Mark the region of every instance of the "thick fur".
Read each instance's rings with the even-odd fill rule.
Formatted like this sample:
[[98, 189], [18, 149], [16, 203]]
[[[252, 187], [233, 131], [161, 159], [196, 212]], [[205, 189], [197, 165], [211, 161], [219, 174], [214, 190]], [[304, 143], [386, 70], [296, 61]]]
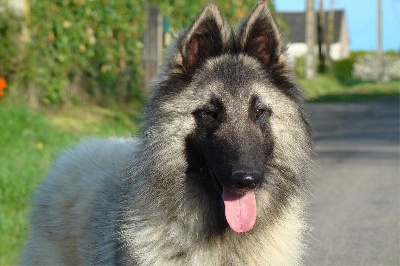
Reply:
[[[307, 122], [302, 107], [302, 94], [291, 78], [285, 55], [285, 46], [275, 23], [266, 5], [260, 2], [234, 32], [225, 23], [215, 5], [208, 4], [189, 28], [178, 35], [175, 45], [171, 48], [167, 62], [155, 80], [151, 97], [144, 114], [143, 132], [135, 139], [92, 139], [84, 141], [64, 153], [56, 160], [34, 199], [31, 221], [31, 234], [24, 253], [22, 264], [50, 265], [93, 264], [160, 265], [300, 265], [304, 251], [304, 234], [307, 229], [303, 211], [310, 167], [311, 139]], [[221, 189], [229, 185], [232, 169], [251, 166], [264, 175], [262, 181], [254, 192], [257, 200], [257, 221], [250, 231], [240, 234], [232, 231], [225, 220]]]

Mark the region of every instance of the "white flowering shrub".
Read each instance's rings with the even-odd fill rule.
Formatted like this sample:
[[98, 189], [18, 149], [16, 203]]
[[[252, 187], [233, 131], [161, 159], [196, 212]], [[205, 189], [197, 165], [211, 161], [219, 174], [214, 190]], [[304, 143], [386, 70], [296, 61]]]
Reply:
[[[373, 54], [364, 54], [366, 55], [361, 55], [356, 58], [356, 62], [354, 63], [352, 75], [353, 77], [358, 78], [362, 80], [371, 80], [373, 81], [378, 80], [378, 75], [379, 75], [377, 66], [378, 62], [377, 56]], [[383, 81], [388, 81], [393, 80], [400, 79], [400, 56], [396, 55], [384, 55], [383, 62], [383, 78], [382, 76]]]

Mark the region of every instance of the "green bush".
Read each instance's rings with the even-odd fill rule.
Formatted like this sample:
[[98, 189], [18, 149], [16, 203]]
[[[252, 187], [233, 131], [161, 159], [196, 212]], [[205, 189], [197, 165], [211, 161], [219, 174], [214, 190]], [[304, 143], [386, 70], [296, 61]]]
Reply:
[[[363, 57], [370, 55], [374, 56], [377, 53], [374, 51], [370, 51], [360, 50], [358, 51], [352, 51], [349, 57], [341, 60], [334, 61], [332, 69], [334, 76], [340, 81], [342, 85], [350, 86], [366, 82], [359, 78], [354, 76], [354, 66], [357, 60]], [[395, 57], [399, 55], [393, 50], [388, 50], [383, 55], [387, 55]], [[373, 79], [373, 76], [370, 77]]]
[[[30, 24], [31, 38], [28, 48], [32, 62], [30, 70], [31, 80], [35, 88], [40, 88], [40, 99], [46, 103], [54, 103], [61, 102], [70, 98], [80, 98], [86, 93], [93, 98], [100, 101], [110, 98], [117, 98], [115, 100], [128, 99], [135, 95], [134, 88], [138, 88], [141, 80], [139, 66], [141, 55], [141, 37], [143, 32], [144, 16], [144, 4], [140, 1], [115, 1], [105, 0], [97, 1], [69, 0], [65, 1], [61, 0], [53, 1], [37, 0], [31, 2]], [[83, 92], [76, 88], [84, 88]]]
[[[205, 0], [150, 0], [149, 2], [159, 6], [163, 14], [164, 15], [171, 19], [171, 26], [173, 30], [178, 30], [182, 27], [188, 27], [196, 16], [204, 6], [206, 4], [210, 2], [216, 3], [219, 7], [224, 17], [231, 23], [236, 23], [241, 20], [245, 16], [247, 16], [257, 2], [253, 0], [233, 0], [229, 1], [223, 0], [213, 0], [215, 1]], [[288, 30], [284, 22], [280, 17], [276, 16], [276, 17], [277, 22], [281, 29]], [[275, 8], [274, 0], [270, 0], [267, 2], [271, 10], [276, 15]]]
[[[143, 35], [145, 27], [146, 6], [153, 4], [159, 6], [163, 15], [170, 18], [172, 30], [187, 26], [208, 0], [191, 1], [129, 0], [33, 0], [27, 1], [28, 7], [24, 18], [19, 18], [5, 7], [9, 0], [0, 0], [0, 74], [6, 77], [15, 95], [27, 97], [31, 102], [39, 101], [46, 104], [70, 102], [80, 102], [90, 99], [102, 103], [109, 101], [126, 101], [142, 96], [142, 75], [140, 65]], [[248, 13], [254, 5], [254, 1], [242, 1], [236, 0], [228, 1], [216, 0], [223, 14], [230, 20], [236, 21]], [[26, 27], [26, 42], [21, 41], [21, 30]], [[273, 1], [268, 1], [269, 5], [273, 8]], [[11, 82], [11, 75], [16, 82]]]
[[5, 0], [0, 0], [0, 8], [1, 12], [0, 19], [0, 76], [5, 77], [9, 83], [15, 76], [20, 66], [21, 59], [21, 55], [20, 51], [21, 47], [20, 43], [20, 38], [22, 31], [22, 24], [23, 18], [19, 16], [8, 7]]
[[332, 70], [334, 75], [343, 85], [350, 86], [357, 84], [362, 83], [362, 80], [358, 78], [354, 78], [352, 74], [353, 70], [353, 68], [356, 58], [356, 56], [350, 56], [350, 57], [343, 59], [334, 61], [332, 66]]
[[305, 78], [305, 74], [306, 58], [305, 56], [297, 57], [294, 63], [294, 69], [293, 69], [295, 76], [297, 79], [301, 79]]
[[[145, 1], [123, 1], [101, 0], [97, 1], [77, 0], [30, 0], [25, 19], [17, 15], [9, 8], [6, 0], [0, 0], [0, 75], [5, 76], [10, 86], [18, 96], [33, 95], [43, 103], [60, 103], [76, 99], [80, 101], [89, 98], [102, 102], [110, 100], [128, 100], [139, 96], [142, 82], [140, 67], [141, 51], [142, 46], [141, 39], [144, 31], [145, 7]], [[21, 36], [23, 27], [27, 28], [25, 36]]]

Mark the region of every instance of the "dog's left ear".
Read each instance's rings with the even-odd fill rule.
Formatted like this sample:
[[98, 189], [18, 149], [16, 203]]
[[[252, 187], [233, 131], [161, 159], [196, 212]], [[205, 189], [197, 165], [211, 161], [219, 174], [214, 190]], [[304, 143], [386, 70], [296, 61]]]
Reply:
[[249, 17], [244, 22], [239, 29], [239, 45], [241, 52], [250, 56], [257, 58], [265, 67], [275, 63], [280, 62], [279, 57], [284, 53], [285, 47], [280, 32], [270, 11], [265, 3], [259, 2], [255, 7]]
[[225, 22], [221, 16], [218, 7], [212, 3], [205, 6], [197, 18], [187, 30], [181, 36], [180, 40], [178, 43], [178, 49], [175, 62], [182, 67], [184, 72], [189, 72], [199, 66], [201, 63], [210, 58], [222, 54], [227, 43], [228, 36], [226, 36]]

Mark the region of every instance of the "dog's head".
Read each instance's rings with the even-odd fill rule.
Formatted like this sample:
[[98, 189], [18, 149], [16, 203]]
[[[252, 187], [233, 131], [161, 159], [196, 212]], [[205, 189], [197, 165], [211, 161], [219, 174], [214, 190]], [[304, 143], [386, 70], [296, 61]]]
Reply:
[[[190, 27], [179, 35], [163, 72], [159, 75], [157, 85], [147, 112], [151, 127], [150, 133], [162, 129], [164, 136], [169, 130], [171, 140], [179, 142], [183, 138], [182, 146], [187, 160], [187, 176], [191, 182], [199, 182], [209, 190], [211, 195], [217, 195], [224, 203], [225, 218], [232, 229], [238, 232], [246, 232], [254, 226], [257, 216], [270, 215], [271, 220], [303, 187], [309, 162], [310, 142], [309, 129], [301, 108], [302, 93], [292, 80], [289, 67], [285, 57], [285, 46], [277, 26], [266, 4], [260, 3], [255, 6], [249, 17], [240, 24], [235, 31], [231, 30], [221, 16], [217, 7], [213, 4], [207, 5]], [[164, 120], [165, 126], [160, 126], [159, 120]], [[177, 149], [176, 156], [180, 156]]]

